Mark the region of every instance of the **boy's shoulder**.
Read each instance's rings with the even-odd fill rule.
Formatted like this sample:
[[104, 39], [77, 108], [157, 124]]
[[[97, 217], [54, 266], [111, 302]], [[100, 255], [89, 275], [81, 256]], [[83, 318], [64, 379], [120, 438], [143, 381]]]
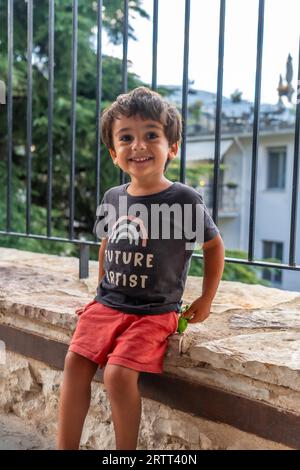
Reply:
[[176, 182], [176, 194], [185, 202], [199, 203], [203, 203], [203, 198], [201, 194], [195, 189], [191, 187], [186, 184], [180, 182]]
[[109, 197], [122, 194], [124, 191], [125, 193], [125, 188], [126, 184], [122, 184], [122, 185], [115, 186], [108, 189], [104, 192], [104, 194], [103, 198], [106, 199]]

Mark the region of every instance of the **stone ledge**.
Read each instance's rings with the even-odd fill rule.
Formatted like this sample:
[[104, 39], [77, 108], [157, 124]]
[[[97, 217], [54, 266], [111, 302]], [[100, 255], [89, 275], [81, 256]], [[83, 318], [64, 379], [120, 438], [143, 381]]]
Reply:
[[[175, 335], [170, 338], [170, 344], [165, 363], [165, 372], [186, 380], [208, 386], [212, 386], [229, 393], [233, 393], [298, 415], [300, 400], [299, 349], [300, 331], [297, 313], [300, 313], [300, 293], [223, 281], [220, 286], [212, 307], [212, 313], [204, 323], [189, 326], [184, 335]], [[78, 259], [0, 248], [0, 323], [51, 340], [67, 344], [70, 339], [76, 325], [77, 317], [74, 310], [90, 301], [95, 295], [98, 271], [98, 262], [90, 262], [90, 277], [86, 280], [78, 280]], [[201, 294], [201, 278], [189, 277], [184, 295], [184, 301], [191, 302]]]

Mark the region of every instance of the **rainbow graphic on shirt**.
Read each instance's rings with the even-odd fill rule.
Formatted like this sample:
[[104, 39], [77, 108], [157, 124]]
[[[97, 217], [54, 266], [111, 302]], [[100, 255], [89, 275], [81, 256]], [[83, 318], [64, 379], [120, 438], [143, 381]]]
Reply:
[[[118, 219], [113, 226], [111, 234], [108, 240], [111, 242], [118, 243], [120, 239], [128, 239], [129, 244], [134, 244], [137, 246], [139, 245], [141, 240], [142, 247], [146, 247], [148, 240], [148, 234], [142, 219], [139, 218], [132, 215], [125, 215], [118, 218]], [[140, 230], [137, 229], [139, 226]]]

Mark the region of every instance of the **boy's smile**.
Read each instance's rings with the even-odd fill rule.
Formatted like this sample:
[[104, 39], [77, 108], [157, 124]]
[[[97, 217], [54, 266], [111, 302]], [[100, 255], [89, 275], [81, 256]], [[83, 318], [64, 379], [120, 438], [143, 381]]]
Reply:
[[114, 149], [109, 149], [112, 158], [124, 172], [128, 173], [131, 177], [133, 182], [142, 181], [146, 183], [149, 179], [157, 181], [164, 179], [163, 174], [166, 161], [174, 159], [178, 150], [178, 143], [170, 145], [165, 135], [164, 128], [160, 122], [149, 119], [145, 120], [136, 115], [129, 117], [121, 116], [114, 121], [112, 132], [114, 145]]

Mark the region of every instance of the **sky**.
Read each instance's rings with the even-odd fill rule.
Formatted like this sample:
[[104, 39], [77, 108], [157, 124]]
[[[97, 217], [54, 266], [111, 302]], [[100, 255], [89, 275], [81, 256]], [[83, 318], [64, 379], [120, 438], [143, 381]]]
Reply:
[[[244, 99], [254, 101], [258, 7], [258, 0], [226, 0], [226, 11], [223, 95], [229, 97], [236, 88], [242, 91]], [[261, 102], [275, 104], [278, 100], [277, 88], [280, 74], [285, 78], [287, 55], [292, 54], [294, 70], [293, 85], [297, 91], [298, 55], [300, 28], [300, 0], [265, 0], [265, 18]], [[220, 0], [191, 0], [190, 46], [189, 59], [189, 79], [194, 81], [194, 88], [216, 93], [217, 85], [219, 11]], [[184, 23], [184, 14], [185, 0], [159, 0], [158, 63], [158, 85], [177, 85], [182, 83]], [[145, 83], [151, 83], [152, 57], [152, 0], [143, 0], [143, 7], [151, 16], [150, 20], [138, 18], [131, 20], [138, 41], [129, 40], [128, 58], [132, 63], [130, 71], [135, 72]], [[103, 51], [122, 58], [122, 48], [110, 45], [104, 35], [104, 44]], [[298, 92], [294, 92], [293, 102], [296, 102]]]

